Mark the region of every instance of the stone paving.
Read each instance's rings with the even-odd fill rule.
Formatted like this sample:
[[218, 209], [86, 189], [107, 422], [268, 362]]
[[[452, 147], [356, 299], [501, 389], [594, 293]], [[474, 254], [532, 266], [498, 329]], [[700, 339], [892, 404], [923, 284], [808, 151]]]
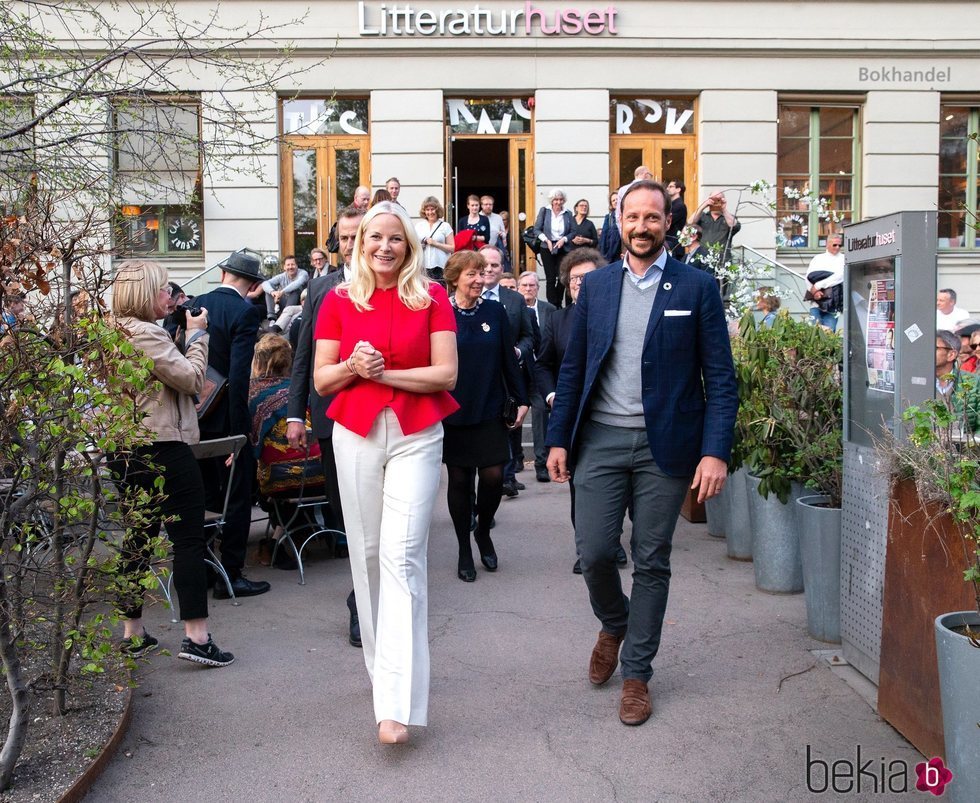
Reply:
[[[347, 645], [345, 598], [351, 586], [347, 561], [312, 557], [305, 586], [297, 585], [297, 573], [255, 567], [249, 575], [272, 582], [272, 592], [234, 607], [225, 601], [212, 603], [212, 627], [219, 644], [237, 655], [234, 666], [208, 671], [156, 654], [141, 672], [131, 729], [119, 753], [86, 800], [95, 801], [337, 801], [358, 800], [459, 801], [792, 801], [808, 799], [807, 752], [813, 761], [873, 759], [870, 771], [880, 776], [881, 762], [906, 761], [912, 786], [919, 754], [813, 651], [827, 648], [807, 636], [803, 595], [775, 596], [755, 590], [751, 564], [727, 560], [723, 541], [709, 536], [705, 526], [680, 521], [675, 537], [672, 586], [662, 646], [651, 685], [655, 714], [643, 727], [627, 728], [618, 721], [619, 677], [597, 690], [587, 682], [587, 661], [598, 630], [582, 579], [570, 571], [574, 559], [566, 486], [535, 483], [533, 471], [523, 473], [528, 490], [501, 505], [493, 535], [501, 565], [496, 575], [479, 570], [477, 583], [465, 585], [455, 577], [456, 548], [443, 495], [436, 509], [429, 549], [429, 595], [432, 674], [429, 727], [415, 730], [407, 748], [378, 745], [362, 652]], [[148, 629], [176, 654], [181, 632], [159, 605], [147, 611]], [[865, 775], [859, 792], [855, 775], [844, 798], [871, 799], [871, 775]], [[819, 762], [810, 764], [809, 786], [819, 789], [824, 780]]]

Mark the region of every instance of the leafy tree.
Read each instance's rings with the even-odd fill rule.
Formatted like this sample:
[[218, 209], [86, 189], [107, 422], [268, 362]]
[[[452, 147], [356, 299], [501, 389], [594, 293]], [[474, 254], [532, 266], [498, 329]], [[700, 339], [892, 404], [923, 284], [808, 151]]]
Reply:
[[[13, 709], [0, 757], [0, 792], [8, 787], [26, 741], [34, 699], [44, 695], [57, 715], [67, 713], [72, 678], [109, 672], [120, 663], [111, 644], [116, 602], [131, 582], [152, 589], [155, 577], [122, 578], [120, 545], [125, 529], [141, 525], [141, 513], [121, 507], [101, 464], [104, 454], [125, 452], [146, 441], [135, 399], [153, 384], [152, 363], [136, 352], [106, 313], [105, 293], [111, 292], [111, 258], [134, 247], [126, 238], [124, 208], [132, 197], [167, 198], [191, 210], [198, 209], [210, 180], [260, 172], [261, 156], [276, 149], [275, 121], [266, 99], [296, 75], [287, 50], [276, 49], [284, 30], [302, 22], [294, 19], [271, 23], [264, 15], [228, 25], [216, 6], [201, 19], [187, 19], [186, 5], [168, 0], [159, 3], [25, 0], [0, 0], [0, 295], [7, 313], [21, 294], [26, 306], [0, 328], [0, 653]], [[139, 507], [149, 516], [159, 501], [148, 494]], [[162, 539], [152, 546], [159, 558], [167, 553]], [[257, 57], [253, 44], [267, 44]]]

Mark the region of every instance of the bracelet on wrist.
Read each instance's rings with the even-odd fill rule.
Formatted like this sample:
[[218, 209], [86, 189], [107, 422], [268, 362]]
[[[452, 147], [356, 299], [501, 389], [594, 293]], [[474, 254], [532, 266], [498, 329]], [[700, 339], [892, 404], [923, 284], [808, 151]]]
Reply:
[[349, 371], [354, 375], [358, 375], [356, 369], [353, 364], [353, 359], [354, 355], [352, 353], [347, 360], [346, 365]]

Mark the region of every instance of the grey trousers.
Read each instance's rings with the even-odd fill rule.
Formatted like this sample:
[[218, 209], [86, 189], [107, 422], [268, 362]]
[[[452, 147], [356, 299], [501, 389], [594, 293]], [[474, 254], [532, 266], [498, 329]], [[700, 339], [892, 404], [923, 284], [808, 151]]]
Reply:
[[548, 450], [545, 446], [545, 438], [548, 424], [550, 409], [539, 391], [535, 388], [530, 391], [532, 430], [532, 437], [536, 470], [546, 470]]
[[[619, 659], [623, 678], [648, 681], [652, 675], [652, 662], [658, 651], [669, 589], [672, 534], [691, 479], [667, 476], [655, 463], [650, 452], [646, 431], [629, 429], [589, 422], [584, 425], [574, 470], [576, 543], [594, 614], [600, 621], [602, 630], [615, 635], [626, 634]], [[629, 489], [633, 491], [634, 507], [631, 548], [634, 564], [632, 593], [629, 599], [623, 592], [615, 555], [621, 534]]]

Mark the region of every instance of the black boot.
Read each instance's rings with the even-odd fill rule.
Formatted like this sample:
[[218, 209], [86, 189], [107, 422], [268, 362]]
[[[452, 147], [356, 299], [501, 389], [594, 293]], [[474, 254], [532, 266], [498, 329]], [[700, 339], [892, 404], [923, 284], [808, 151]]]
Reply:
[[359, 624], [359, 620], [354, 591], [352, 590], [347, 599], [347, 606], [350, 612], [349, 627], [349, 643], [355, 647], [361, 648], [362, 644]]

